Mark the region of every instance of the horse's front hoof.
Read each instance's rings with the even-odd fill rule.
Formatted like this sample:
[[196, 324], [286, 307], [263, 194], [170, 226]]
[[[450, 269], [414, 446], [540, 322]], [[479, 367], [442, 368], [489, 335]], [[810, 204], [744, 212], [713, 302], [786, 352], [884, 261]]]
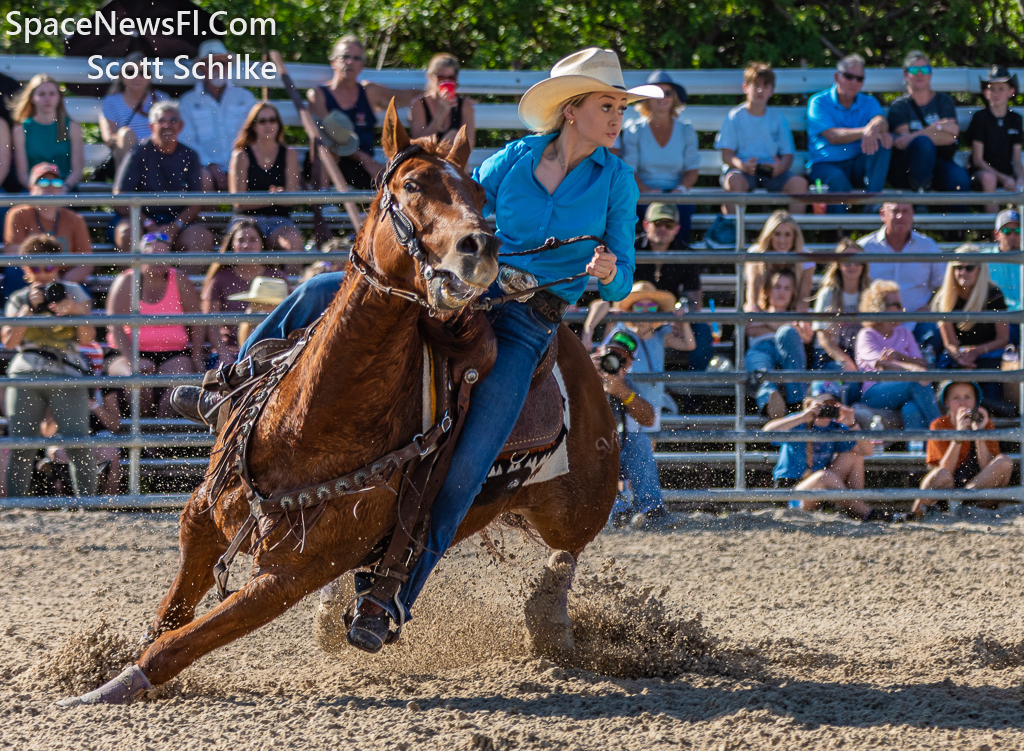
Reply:
[[141, 693], [152, 689], [152, 686], [142, 670], [135, 664], [125, 669], [120, 675], [93, 691], [78, 697], [71, 697], [57, 702], [57, 706], [67, 708], [80, 705], [103, 704], [129, 704]]

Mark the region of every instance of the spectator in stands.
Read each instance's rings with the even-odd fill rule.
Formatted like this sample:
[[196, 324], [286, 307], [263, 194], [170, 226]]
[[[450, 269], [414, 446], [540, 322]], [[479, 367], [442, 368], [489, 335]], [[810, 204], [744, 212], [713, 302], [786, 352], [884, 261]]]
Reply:
[[[1002, 66], [993, 64], [986, 79], [980, 79], [981, 92], [987, 106], [974, 113], [964, 139], [971, 145], [972, 152], [969, 166], [973, 189], [985, 192], [995, 192], [999, 187], [1009, 191], [1024, 191], [1024, 166], [1022, 162], [1022, 134], [1024, 130], [1024, 121], [1020, 114], [1009, 109], [1009, 101], [1016, 96], [1018, 89], [1017, 77]], [[998, 213], [998, 204], [988, 204], [985, 210], [991, 213]]]
[[[865, 323], [857, 336], [856, 355], [858, 369], [862, 371], [896, 370], [913, 372], [927, 370], [927, 365], [913, 336], [903, 325], [890, 321], [876, 320]], [[903, 381], [863, 382], [861, 401], [869, 407], [901, 411], [904, 429], [923, 430], [940, 414], [931, 383], [904, 380]], [[893, 281], [877, 278], [862, 294], [860, 308], [861, 313], [879, 314], [883, 319], [887, 313], [904, 311], [899, 285]]]
[[180, 142], [196, 151], [210, 182], [204, 189], [222, 191], [228, 189], [229, 162], [235, 142], [255, 101], [253, 94], [246, 89], [234, 86], [226, 75], [227, 66], [231, 55], [220, 39], [209, 39], [200, 45], [195, 63], [202, 63], [204, 76], [193, 89], [181, 97], [179, 107], [184, 126], [180, 134]]
[[908, 93], [895, 100], [890, 107], [888, 115], [889, 128], [893, 136], [893, 150], [888, 177], [894, 187], [913, 190], [970, 191], [970, 179], [966, 170], [953, 162], [959, 130], [955, 103], [948, 94], [934, 92], [930, 87], [932, 69], [927, 55], [915, 50], [905, 56], [903, 68]]
[[[871, 283], [868, 264], [858, 261], [852, 257], [848, 260], [832, 262], [826, 270], [815, 299], [814, 312], [830, 314], [857, 313], [863, 292]], [[813, 368], [817, 370], [858, 371], [855, 356], [856, 337], [861, 327], [860, 323], [850, 323], [820, 320], [811, 324], [815, 334], [815, 343]], [[860, 396], [860, 383], [850, 383], [837, 394], [845, 404], [852, 404]], [[847, 236], [836, 245], [835, 252], [851, 256], [863, 252], [862, 248]]]
[[[206, 330], [204, 326], [166, 325], [144, 325], [139, 327], [140, 373], [183, 374], [205, 372], [204, 346]], [[140, 313], [144, 315], [159, 315], [199, 313], [201, 309], [199, 294], [184, 273], [169, 266], [148, 263], [142, 265]], [[131, 375], [132, 327], [126, 325], [108, 327], [108, 345], [120, 353], [120, 357], [111, 362], [109, 370], [112, 375]], [[108, 315], [127, 315], [131, 313], [133, 269], [127, 269], [115, 278], [108, 293], [106, 311]], [[141, 253], [168, 253], [171, 246], [171, 237], [162, 233], [148, 233], [142, 238]], [[143, 413], [151, 414], [156, 397], [152, 389], [142, 389]], [[164, 389], [158, 411], [160, 418], [174, 415], [169, 405], [170, 389]]]
[[[819, 182], [830, 192], [848, 192], [856, 187], [875, 194], [883, 189], [888, 171], [893, 140], [879, 102], [872, 96], [861, 93], [865, 77], [864, 58], [854, 53], [843, 58], [837, 64], [834, 87], [810, 97], [807, 126], [811, 167], [809, 178], [812, 185]], [[829, 213], [840, 213], [846, 209], [841, 205], [829, 205]]]
[[[913, 229], [914, 209], [910, 204], [884, 203], [880, 211], [883, 227], [871, 234], [860, 239], [859, 243], [866, 253], [928, 253], [941, 254], [941, 250], [933, 240]], [[946, 266], [945, 262], [940, 261], [935, 263], [921, 262], [897, 263], [873, 263], [872, 268], [873, 279], [894, 280], [899, 286], [901, 298], [910, 312], [929, 312], [929, 303], [933, 292], [941, 286]], [[941, 349], [941, 341], [938, 335], [937, 324], [929, 322], [909, 322], [902, 325], [912, 332], [919, 345], [924, 349], [931, 348], [936, 355]]]
[[[686, 193], [694, 186], [699, 176], [700, 157], [696, 132], [691, 123], [677, 119], [685, 105], [687, 94], [684, 87], [675, 83], [667, 73], [656, 71], [647, 78], [647, 84], [657, 85], [665, 94], [661, 99], [641, 100], [634, 106], [641, 117], [623, 127], [621, 135], [621, 159], [634, 170], [634, 177], [641, 193]], [[689, 244], [690, 220], [695, 207], [680, 205], [680, 238], [685, 248]]]
[[[177, 140], [183, 126], [179, 107], [174, 101], [161, 101], [152, 106], [149, 116], [151, 137], [137, 146], [119, 168], [113, 194], [137, 192], [169, 193], [202, 192], [202, 168], [197, 153]], [[196, 222], [201, 210], [198, 205], [186, 206], [142, 206], [143, 232], [167, 235], [177, 249], [189, 252], [208, 252], [213, 246], [213, 235], [203, 224]], [[116, 225], [115, 242], [119, 250], [128, 251], [131, 243], [131, 226], [126, 218]], [[116, 210], [123, 216], [128, 216], [128, 207], [120, 207]]]
[[[14, 160], [13, 157], [11, 128], [3, 117], [0, 117], [0, 193], [6, 192], [3, 186], [11, 174], [11, 168]], [[0, 207], [0, 216], [4, 213], [5, 209]], [[0, 110], [3, 110], [2, 104], [0, 104]]]
[[[1009, 342], [1009, 324], [1004, 322], [943, 322], [938, 325], [944, 348], [937, 359], [938, 368], [1000, 369], [1004, 350]], [[1002, 293], [997, 286], [991, 283], [987, 264], [982, 263], [950, 261], [942, 285], [936, 293], [931, 306], [934, 312], [958, 312], [1005, 311], [1007, 307]], [[1010, 406], [1002, 403], [1002, 386], [998, 383], [983, 383], [982, 387], [986, 405], [998, 415]], [[974, 244], [965, 244], [957, 249], [956, 253], [978, 253], [982, 250]]]
[[[729, 192], [749, 192], [761, 187], [769, 192], [782, 192], [788, 194], [805, 194], [808, 189], [807, 179], [792, 172], [795, 150], [793, 139], [788, 123], [778, 111], [767, 106], [774, 92], [775, 74], [768, 63], [751, 62], [744, 71], [743, 86], [746, 102], [728, 113], [715, 140], [715, 148], [721, 149], [723, 165], [722, 186]], [[791, 213], [805, 213], [806, 204], [794, 203], [789, 206]], [[732, 204], [722, 206], [723, 213], [731, 213], [734, 209]]]
[[[760, 296], [769, 272], [784, 267], [792, 269], [793, 275], [797, 282], [795, 296], [795, 310], [802, 312], [809, 310], [812, 293], [815, 264], [809, 260], [784, 266], [780, 264], [750, 263], [744, 264], [746, 295], [744, 310], [748, 312], [758, 312]], [[790, 214], [782, 209], [772, 213], [764, 225], [757, 242], [748, 249], [748, 253], [759, 253], [763, 252], [804, 254], [804, 238], [800, 226]]]
[[81, 179], [84, 169], [84, 150], [81, 126], [67, 115], [63, 94], [54, 78], [46, 74], [37, 74], [31, 78], [14, 100], [12, 114], [17, 124], [13, 129], [12, 136], [17, 174], [22, 185], [28, 185], [30, 171], [37, 164], [42, 162], [56, 164], [64, 178], [65, 187], [72, 191]]
[[[850, 432], [857, 429], [852, 408], [841, 404], [838, 396], [828, 391], [816, 396], [804, 398], [802, 411], [770, 421], [763, 428], [768, 431], [810, 431], [821, 434], [824, 440], [809, 442], [785, 442], [781, 444], [779, 458], [773, 472], [775, 488], [794, 488], [800, 490], [864, 490], [864, 457], [872, 455], [873, 449], [870, 440], [851, 440]], [[902, 521], [890, 512], [871, 508], [852, 493], [833, 502], [854, 518], [866, 521]], [[821, 501], [803, 500], [800, 507], [806, 511], [815, 511], [822, 505]]]
[[[617, 325], [609, 334], [595, 359], [607, 393], [618, 398], [625, 410], [620, 437], [622, 470], [633, 492], [633, 504], [627, 503], [620, 496], [612, 512], [613, 516], [632, 510], [632, 523], [635, 529], [646, 529], [661, 525], [667, 520], [650, 438], [647, 434], [660, 430], [660, 419], [666, 396], [664, 383], [634, 383], [623, 379], [625, 372], [638, 373], [663, 372], [666, 347], [688, 351], [693, 349], [693, 338], [687, 324], [626, 323]], [[622, 309], [637, 312], [665, 312], [673, 310], [675, 301], [670, 294], [657, 290], [648, 282], [637, 282], [628, 296], [616, 305]], [[610, 349], [625, 357], [623, 371], [611, 374], [603, 357]]]
[[332, 110], [339, 110], [347, 116], [354, 126], [360, 142], [359, 149], [350, 156], [339, 158], [339, 167], [349, 187], [361, 190], [372, 189], [373, 180], [384, 167], [374, 158], [375, 128], [377, 121], [375, 112], [383, 112], [394, 97], [397, 108], [409, 106], [415, 98], [423, 93], [419, 90], [394, 90], [380, 84], [359, 80], [365, 61], [365, 47], [355, 35], [345, 35], [334, 44], [329, 58], [334, 74], [328, 83], [309, 90], [310, 111], [313, 116], [322, 119]]
[[[1021, 223], [1019, 213], [1012, 209], [1006, 209], [997, 214], [993, 236], [996, 244], [989, 252], [1018, 252], [1022, 249], [1021, 236]], [[1004, 297], [1008, 310], [1021, 311], [1020, 266], [1016, 264], [998, 263], [988, 263], [991, 281], [998, 286]], [[1019, 326], [1010, 326], [1010, 342], [1019, 346]]]
[[[51, 205], [39, 207], [23, 205], [11, 208], [5, 220], [4, 233], [5, 253], [17, 255], [24, 240], [33, 235], [44, 233], [56, 239], [64, 253], [92, 254], [92, 247], [86, 223], [78, 213], [70, 209]], [[66, 192], [56, 164], [41, 163], [33, 166], [29, 181], [29, 191], [32, 196], [56, 195]], [[84, 284], [94, 268], [91, 265], [59, 267], [59, 275], [62, 280]]]
[[[277, 192], [298, 190], [300, 177], [298, 158], [294, 150], [284, 145], [284, 127], [277, 107], [267, 102], [259, 102], [252, 107], [235, 142], [235, 148], [231, 156], [229, 183], [231, 193]], [[302, 235], [290, 217], [292, 206], [270, 204], [265, 206], [235, 206], [234, 225], [244, 217], [253, 218], [271, 248], [297, 251], [303, 248]]]
[[[745, 370], [756, 375], [757, 382], [756, 403], [761, 414], [774, 419], [799, 406], [805, 396], [806, 383], [784, 383], [784, 397], [776, 383], [759, 380], [773, 370], [806, 370], [805, 344], [813, 340], [811, 324], [805, 321], [788, 323], [766, 322], [745, 324], [745, 332], [748, 338], [748, 346], [745, 358]], [[771, 313], [796, 311], [796, 276], [791, 268], [783, 267], [769, 272], [759, 295], [758, 309]]]
[[[240, 313], [245, 311], [246, 306], [244, 302], [236, 300], [233, 296], [246, 291], [257, 277], [271, 277], [284, 280], [286, 276], [281, 270], [260, 264], [240, 264], [236, 266], [214, 263], [207, 272], [201, 295], [203, 313]], [[236, 222], [223, 240], [221, 253], [255, 253], [265, 250], [266, 241], [256, 221], [250, 218]], [[234, 363], [240, 342], [236, 325], [209, 326], [209, 338], [212, 351], [218, 356], [220, 363]]]
[[138, 75], [126, 78], [124, 71], [126, 65], [133, 64], [137, 66], [143, 58], [142, 53], [134, 52], [126, 57], [119, 70], [119, 74], [113, 81], [107, 94], [102, 101], [102, 112], [99, 119], [101, 138], [111, 151], [116, 168], [136, 145], [150, 136], [148, 113], [156, 102], [168, 99], [166, 94], [153, 88], [151, 78], [143, 76], [140, 66]]
[[[0, 332], [0, 341], [6, 349], [18, 349], [7, 370], [8, 377], [28, 378], [77, 377], [93, 374], [91, 367], [76, 348], [76, 344], [91, 342], [95, 337], [95, 330], [88, 326], [55, 325], [48, 327], [4, 326]], [[49, 408], [64, 437], [83, 437], [89, 434], [89, 389], [70, 387], [55, 389], [7, 387], [4, 407], [8, 417], [8, 435], [15, 438], [39, 436], [42, 420]], [[91, 310], [91, 299], [84, 288], [73, 282], [57, 282], [57, 267], [52, 265], [22, 267], [30, 285], [17, 291], [8, 299], [5, 312], [8, 317], [87, 315]], [[7, 489], [11, 496], [23, 496], [28, 493], [36, 453], [35, 449], [12, 450], [7, 472]], [[74, 448], [67, 451], [75, 469], [72, 476], [77, 482], [76, 495], [95, 494], [96, 479], [95, 464], [92, 449]], [[61, 246], [56, 240], [45, 235], [36, 235], [26, 239], [20, 248], [23, 255], [44, 254], [53, 255], [61, 253]]]
[[423, 96], [414, 100], [410, 108], [409, 119], [412, 138], [436, 135], [443, 140], [452, 142], [461, 127], [465, 124], [470, 147], [475, 147], [475, 102], [467, 97], [458, 96], [456, 91], [459, 68], [459, 59], [449, 53], [439, 53], [431, 58], [426, 70], [427, 87]]
[[[951, 441], [929, 440], [927, 444], [927, 463], [932, 469], [920, 483], [921, 490], [961, 488], [976, 489], [1007, 487], [1014, 466], [1009, 457], [1001, 452], [999, 441], [979, 439], [972, 441], [957, 440]], [[964, 430], [979, 431], [995, 429], [984, 407], [979, 406], [981, 388], [973, 382], [945, 381], [940, 388], [939, 397], [946, 413], [930, 423], [930, 430]], [[936, 501], [916, 499], [912, 511], [913, 516], [921, 518]], [[987, 508], [998, 508], [998, 502], [979, 500], [976, 505]]]

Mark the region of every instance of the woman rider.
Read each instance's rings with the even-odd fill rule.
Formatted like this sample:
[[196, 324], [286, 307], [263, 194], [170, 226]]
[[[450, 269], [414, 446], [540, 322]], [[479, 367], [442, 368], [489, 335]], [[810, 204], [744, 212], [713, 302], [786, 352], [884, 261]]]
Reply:
[[[643, 98], [663, 96], [659, 87], [645, 86], [626, 91], [616, 53], [592, 47], [569, 56], [555, 64], [550, 77], [531, 88], [519, 102], [520, 118], [535, 134], [512, 143], [486, 161], [473, 176], [486, 190], [485, 216], [493, 210], [503, 253], [538, 247], [551, 235], [562, 239], [588, 234], [604, 238], [604, 244], [576, 243], [552, 252], [510, 259], [512, 266], [534, 275], [540, 285], [584, 271], [598, 279], [601, 298], [614, 302], [630, 293], [634, 268], [633, 237], [638, 190], [631, 169], [608, 151], [619, 134], [626, 105]], [[545, 295], [538, 293], [525, 302], [507, 302], [488, 313], [497, 341], [497, 357], [490, 375], [476, 386], [446, 480], [432, 506], [430, 535], [425, 550], [399, 593], [406, 615], [440, 556], [447, 549], [519, 416], [535, 369], [554, 336], [563, 311], [580, 297], [586, 286], [586, 278], [554, 286], [547, 300], [557, 312], [547, 319], [530, 304]], [[254, 332], [238, 356], [241, 360], [255, 341], [282, 336], [315, 320], [331, 301], [341, 285], [341, 274], [321, 274], [294, 291]], [[379, 602], [363, 596], [348, 635], [350, 644], [373, 653], [382, 647], [392, 619], [399, 618], [394, 603]], [[503, 294], [495, 284], [488, 293], [493, 296]]]

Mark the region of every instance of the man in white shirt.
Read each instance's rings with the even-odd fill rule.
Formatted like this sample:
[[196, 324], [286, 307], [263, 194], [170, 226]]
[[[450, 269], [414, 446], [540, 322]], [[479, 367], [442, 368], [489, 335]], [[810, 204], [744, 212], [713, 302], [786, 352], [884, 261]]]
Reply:
[[[861, 239], [859, 243], [866, 253], [942, 253], [935, 241], [913, 229], [914, 213], [913, 207], [908, 204], [884, 203], [880, 212], [884, 227]], [[929, 263], [925, 262], [884, 263], [872, 262], [869, 268], [870, 278], [892, 280], [899, 285], [903, 304], [907, 312], [928, 312], [931, 296], [942, 284], [946, 267], [946, 262]], [[937, 354], [942, 350], [937, 324], [929, 322], [908, 322], [903, 325], [914, 333], [915, 338], [922, 348], [929, 343]]]
[[205, 77], [190, 91], [180, 98], [180, 109], [185, 125], [180, 135], [180, 141], [198, 152], [205, 173], [203, 178], [211, 181], [203, 190], [228, 190], [228, 167], [235, 140], [249, 112], [256, 100], [252, 93], [245, 89], [233, 86], [226, 76], [230, 54], [222, 42], [215, 39], [204, 41], [200, 46], [196, 62], [204, 63]]

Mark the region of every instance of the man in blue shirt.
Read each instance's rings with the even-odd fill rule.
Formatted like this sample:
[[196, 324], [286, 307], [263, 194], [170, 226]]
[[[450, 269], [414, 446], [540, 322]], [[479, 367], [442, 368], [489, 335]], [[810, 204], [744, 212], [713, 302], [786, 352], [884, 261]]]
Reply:
[[[838, 61], [834, 87], [813, 96], [809, 101], [807, 126], [811, 167], [810, 180], [812, 186], [819, 181], [830, 192], [847, 192], [859, 187], [869, 192], [880, 192], [883, 188], [888, 170], [893, 140], [880, 105], [873, 96], [861, 93], [865, 75], [864, 59], [855, 53]], [[829, 205], [829, 213], [839, 213], [846, 211], [843, 205]]]
[[[1020, 278], [1020, 266], [1016, 264], [992, 262], [988, 264], [991, 281], [1002, 291], [1008, 311], [1020, 311], [1022, 307], [1022, 300]], [[995, 246], [990, 249], [992, 253], [1021, 251], [1021, 224], [1019, 212], [1010, 208], [1000, 212], [996, 218], [994, 232]], [[1010, 325], [1010, 340], [1013, 345], [1020, 345], [1020, 326]]]

